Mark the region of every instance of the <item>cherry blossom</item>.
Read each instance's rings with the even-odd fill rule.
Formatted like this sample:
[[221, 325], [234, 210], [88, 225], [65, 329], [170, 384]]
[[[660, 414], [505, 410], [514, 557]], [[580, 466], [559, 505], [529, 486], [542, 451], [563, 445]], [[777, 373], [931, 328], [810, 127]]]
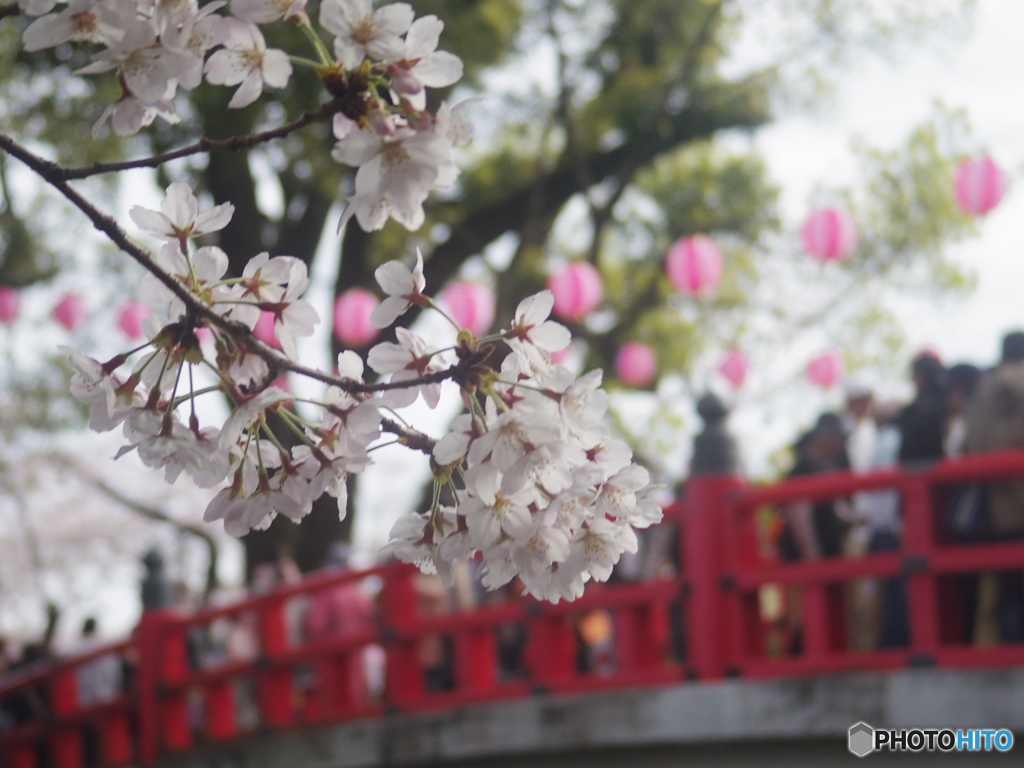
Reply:
[[209, 234], [223, 229], [230, 221], [234, 212], [234, 206], [230, 203], [225, 203], [200, 212], [198, 201], [188, 184], [175, 182], [169, 185], [158, 212], [135, 205], [128, 212], [133, 221], [142, 229], [179, 244], [182, 253], [187, 252], [187, 243], [189, 239]]
[[255, 24], [229, 18], [224, 21], [225, 27], [224, 48], [217, 50], [207, 61], [204, 69], [209, 83], [217, 85], [240, 85], [227, 106], [231, 108], [240, 108], [250, 105], [260, 97], [264, 84], [280, 89], [286, 86], [292, 73], [292, 66], [285, 52], [275, 49], [267, 49], [263, 35]]
[[109, 44], [119, 42], [125, 33], [118, 24], [118, 18], [111, 14], [108, 7], [93, 0], [70, 0], [66, 8], [57, 13], [49, 13], [57, 3], [46, 0], [46, 3], [31, 3], [26, 10], [26, 14], [40, 16], [27, 27], [23, 35], [23, 43], [26, 51], [35, 51], [57, 46], [70, 41]]
[[414, 305], [424, 306], [427, 299], [423, 293], [425, 282], [423, 275], [423, 255], [417, 247], [415, 267], [411, 270], [399, 261], [390, 261], [377, 268], [375, 272], [375, 280], [388, 297], [371, 312], [370, 321], [376, 328], [386, 328], [393, 324], [396, 319]]
[[392, 89], [406, 97], [416, 110], [423, 110], [426, 105], [426, 95], [424, 87], [440, 88], [449, 86], [461, 79], [463, 72], [463, 62], [452, 53], [436, 50], [444, 23], [435, 16], [429, 15], [414, 21], [408, 31], [401, 60], [392, 64], [389, 69], [392, 79]]
[[358, 168], [355, 180], [355, 190], [342, 217], [339, 228], [355, 215], [362, 230], [373, 231], [381, 229], [390, 216], [411, 231], [419, 228], [424, 220], [423, 204], [431, 190], [438, 186], [439, 179], [449, 185], [452, 179], [440, 172], [449, 165], [452, 146], [445, 135], [434, 132], [419, 132], [402, 127], [389, 137], [362, 131], [347, 134], [338, 141], [332, 155], [337, 162]]
[[374, 11], [371, 0], [323, 0], [320, 12], [320, 23], [322, 27], [335, 35], [334, 50], [339, 61], [347, 70], [357, 69], [366, 57], [379, 61], [388, 61], [400, 58], [405, 50], [401, 36], [409, 30], [414, 18], [414, 12], [411, 6], [405, 3], [388, 4]]
[[368, 357], [369, 366], [380, 374], [392, 374], [390, 379], [392, 383], [408, 381], [410, 386], [391, 390], [382, 395], [382, 400], [392, 407], [403, 407], [411, 404], [415, 401], [418, 394], [422, 394], [424, 400], [430, 408], [435, 408], [439, 402], [442, 385], [438, 382], [423, 384], [414, 384], [417, 380], [428, 374], [443, 370], [444, 364], [437, 352], [429, 350], [426, 344], [420, 336], [403, 328], [397, 328], [396, 332], [399, 343], [383, 342], [370, 349]]

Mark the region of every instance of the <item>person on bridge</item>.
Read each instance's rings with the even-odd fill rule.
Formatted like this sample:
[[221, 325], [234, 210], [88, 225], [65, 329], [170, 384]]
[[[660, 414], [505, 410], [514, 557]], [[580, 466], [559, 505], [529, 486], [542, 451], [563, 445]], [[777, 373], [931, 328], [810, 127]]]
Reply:
[[914, 400], [903, 409], [898, 418], [900, 433], [899, 463], [903, 465], [918, 465], [941, 460], [945, 454], [944, 446], [948, 416], [947, 401], [946, 368], [932, 352], [923, 352], [913, 359], [911, 373], [916, 392]]
[[[981, 383], [968, 416], [968, 450], [973, 453], [1020, 448], [1024, 448], [1024, 332], [1014, 331], [1003, 338], [1001, 361]], [[988, 489], [988, 528], [991, 538], [998, 540], [1012, 540], [1024, 538], [1024, 478], [989, 483]], [[997, 622], [999, 637], [1003, 642], [1024, 642], [1024, 581], [1020, 570], [997, 572]]]

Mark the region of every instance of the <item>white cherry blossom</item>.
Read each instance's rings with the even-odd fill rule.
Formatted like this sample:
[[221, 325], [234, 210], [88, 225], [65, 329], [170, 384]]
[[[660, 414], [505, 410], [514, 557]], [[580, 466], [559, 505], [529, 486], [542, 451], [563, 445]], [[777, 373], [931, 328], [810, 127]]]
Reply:
[[377, 328], [387, 328], [400, 316], [415, 304], [421, 306], [425, 304], [426, 298], [423, 292], [425, 285], [422, 254], [417, 247], [415, 267], [411, 271], [400, 261], [389, 261], [375, 269], [375, 279], [387, 296], [371, 313], [370, 322]]
[[229, 108], [240, 108], [250, 105], [260, 97], [264, 85], [277, 88], [285, 87], [292, 73], [292, 66], [286, 53], [277, 49], [267, 49], [263, 35], [254, 23], [228, 18], [225, 22], [224, 48], [218, 50], [208, 59], [204, 68], [209, 83], [217, 85], [240, 85], [228, 104]]
[[354, 215], [363, 231], [380, 230], [390, 216], [411, 231], [419, 228], [424, 220], [423, 204], [431, 190], [440, 185], [439, 180], [450, 183], [447, 177], [441, 177], [441, 171], [450, 163], [451, 145], [446, 136], [432, 131], [418, 132], [408, 128], [400, 128], [391, 136], [382, 136], [363, 130], [346, 135], [337, 144], [331, 155], [337, 162], [357, 168], [355, 188], [339, 224], [339, 229]]
[[461, 79], [464, 67], [460, 58], [449, 52], [436, 50], [444, 23], [432, 14], [413, 21], [407, 35], [402, 58], [389, 67], [393, 90], [406, 97], [415, 109], [422, 110], [426, 107], [425, 87], [440, 88], [449, 86]]
[[221, 230], [230, 222], [234, 212], [234, 206], [230, 203], [224, 203], [200, 212], [199, 203], [191, 188], [183, 182], [174, 182], [168, 186], [158, 212], [135, 205], [128, 212], [134, 223], [142, 229], [179, 244], [183, 254], [187, 251], [187, 240]]
[[70, 41], [85, 42], [104, 45], [116, 43], [125, 35], [118, 23], [118, 18], [110, 13], [107, 7], [95, 0], [71, 0], [65, 8], [57, 13], [49, 13], [57, 3], [47, 1], [43, 3], [34, 3], [34, 9], [46, 15], [26, 10], [27, 15], [40, 15], [24, 30], [23, 39], [25, 50], [30, 52], [56, 46]]
[[320, 23], [322, 27], [335, 35], [334, 50], [341, 65], [349, 70], [358, 69], [365, 57], [384, 62], [400, 58], [405, 50], [401, 36], [409, 30], [414, 18], [414, 12], [411, 6], [405, 3], [393, 3], [374, 10], [372, 0], [323, 0], [320, 11]]
[[[415, 380], [424, 376], [444, 369], [444, 362], [435, 351], [430, 350], [420, 336], [404, 328], [397, 328], [396, 333], [399, 343], [383, 342], [378, 344], [371, 349], [368, 356], [368, 362], [371, 368], [382, 374], [391, 374], [391, 383]], [[390, 390], [382, 395], [382, 401], [395, 408], [407, 406], [414, 402], [418, 394], [422, 394], [424, 400], [430, 408], [435, 408], [439, 402], [441, 391], [440, 381]]]

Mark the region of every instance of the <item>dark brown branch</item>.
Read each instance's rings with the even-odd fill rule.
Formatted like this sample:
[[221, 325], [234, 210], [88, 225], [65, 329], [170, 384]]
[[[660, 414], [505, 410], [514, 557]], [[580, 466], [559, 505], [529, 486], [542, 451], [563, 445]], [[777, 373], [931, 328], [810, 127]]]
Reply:
[[131, 240], [113, 218], [103, 213], [59, 177], [60, 166], [38, 157], [4, 133], [0, 133], [0, 148], [20, 160], [62, 194], [91, 220], [94, 226], [145, 269], [159, 279], [185, 306], [188, 312], [238, 339], [242, 339], [249, 350], [266, 360], [271, 369], [294, 372], [339, 388], [350, 393], [371, 393], [441, 382], [450, 379], [458, 380], [468, 369], [470, 362], [466, 359], [444, 370], [428, 374], [413, 380], [372, 384], [365, 384], [330, 374], [298, 364], [254, 337], [248, 327], [238, 322], [225, 319], [199, 300], [181, 283], [157, 264], [150, 253]]
[[12, 17], [20, 15], [21, 11], [17, 3], [11, 2], [13, 3], [0, 4], [0, 19], [8, 17]]
[[295, 120], [275, 129], [222, 140], [202, 139], [195, 143], [186, 147], [149, 157], [135, 160], [109, 163], [95, 163], [91, 165], [74, 168], [64, 168], [56, 164], [51, 163], [52, 178], [64, 181], [85, 178], [92, 176], [140, 168], [157, 167], [169, 161], [205, 152], [220, 151], [237, 151], [250, 148], [275, 139], [284, 137], [306, 126], [329, 119], [340, 109], [332, 102], [312, 112], [305, 113]]

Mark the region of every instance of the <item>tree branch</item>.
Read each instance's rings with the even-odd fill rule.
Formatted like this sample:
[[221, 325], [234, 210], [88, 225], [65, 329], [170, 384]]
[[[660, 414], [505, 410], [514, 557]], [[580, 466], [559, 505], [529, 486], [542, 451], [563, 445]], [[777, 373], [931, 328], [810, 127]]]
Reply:
[[306, 126], [329, 119], [341, 108], [333, 101], [314, 111], [305, 113], [291, 122], [277, 128], [265, 131], [222, 140], [202, 139], [195, 143], [183, 148], [136, 160], [106, 163], [95, 163], [91, 165], [73, 168], [65, 168], [50, 162], [52, 178], [64, 181], [87, 178], [91, 176], [138, 168], [157, 167], [169, 161], [205, 152], [220, 151], [237, 151], [250, 148], [277, 138], [282, 138]]
[[[365, 394], [441, 382], [450, 379], [458, 380], [474, 363], [471, 357], [465, 358], [447, 369], [425, 375], [413, 380], [372, 384], [365, 384], [330, 374], [298, 364], [254, 337], [251, 330], [242, 323], [226, 319], [199, 300], [181, 283], [157, 264], [149, 252], [132, 241], [113, 218], [103, 213], [59, 177], [60, 166], [37, 156], [5, 134], [0, 131], [0, 148], [20, 160], [62, 194], [91, 220], [94, 226], [145, 269], [157, 277], [186, 307], [189, 312], [237, 339], [241, 339], [249, 350], [263, 358], [273, 370], [293, 372], [339, 388], [347, 392]], [[416, 441], [418, 433], [408, 433], [407, 438]]]
[[13, 3], [0, 4], [0, 19], [4, 18], [17, 16], [21, 14], [20, 8], [16, 2], [11, 2]]

